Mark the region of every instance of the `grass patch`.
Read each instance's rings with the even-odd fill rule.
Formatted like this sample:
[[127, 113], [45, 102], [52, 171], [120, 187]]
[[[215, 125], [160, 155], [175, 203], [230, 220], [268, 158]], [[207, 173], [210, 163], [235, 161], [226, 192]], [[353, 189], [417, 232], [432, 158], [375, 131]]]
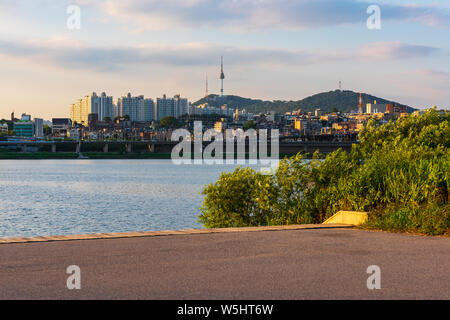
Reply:
[[171, 159], [171, 153], [153, 153], [147, 152], [143, 153], [135, 152], [128, 153], [122, 152], [110, 152], [106, 153], [102, 152], [83, 152], [82, 154], [90, 159]]
[[14, 152], [0, 152], [0, 160], [34, 160], [57, 159], [78, 159], [78, 154], [74, 152], [55, 152], [57, 153], [49, 152], [32, 152], [28, 153]]

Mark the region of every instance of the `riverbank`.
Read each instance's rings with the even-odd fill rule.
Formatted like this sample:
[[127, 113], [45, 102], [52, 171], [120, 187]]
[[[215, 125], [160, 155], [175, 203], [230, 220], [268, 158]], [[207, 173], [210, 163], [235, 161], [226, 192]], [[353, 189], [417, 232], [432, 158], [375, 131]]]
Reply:
[[[86, 159], [109, 159], [113, 160], [118, 159], [155, 159], [164, 160], [171, 159], [171, 153], [132, 152], [128, 153], [120, 152], [82, 152], [83, 157]], [[79, 159], [79, 154], [75, 152], [0, 152], [0, 160], [19, 160], [23, 159], [28, 160], [46, 160], [69, 159]], [[280, 154], [280, 159], [292, 156], [292, 154]], [[306, 158], [311, 158], [312, 154], [307, 154]], [[195, 159], [192, 154], [192, 159]], [[248, 153], [246, 157], [248, 160]]]
[[[69, 159], [77, 159], [81, 156], [77, 153], [73, 152], [32, 152], [28, 153], [20, 152], [0, 152], [0, 160], [46, 160]], [[82, 152], [84, 159], [162, 159], [171, 159], [171, 153], [127, 153], [113, 152], [109, 153], [99, 152]]]
[[74, 152], [60, 152], [56, 153], [48, 152], [0, 152], [0, 160], [42, 160], [65, 159], [77, 159], [79, 155]]

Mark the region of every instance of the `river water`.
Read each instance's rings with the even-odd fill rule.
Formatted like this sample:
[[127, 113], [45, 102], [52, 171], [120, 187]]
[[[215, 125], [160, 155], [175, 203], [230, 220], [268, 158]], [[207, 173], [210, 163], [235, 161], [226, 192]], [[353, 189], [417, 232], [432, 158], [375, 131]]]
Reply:
[[232, 171], [236, 166], [175, 165], [169, 160], [1, 160], [0, 165], [0, 237], [79, 234], [94, 233], [203, 228], [197, 221], [203, 197], [200, 193], [205, 185], [216, 181], [222, 171]]

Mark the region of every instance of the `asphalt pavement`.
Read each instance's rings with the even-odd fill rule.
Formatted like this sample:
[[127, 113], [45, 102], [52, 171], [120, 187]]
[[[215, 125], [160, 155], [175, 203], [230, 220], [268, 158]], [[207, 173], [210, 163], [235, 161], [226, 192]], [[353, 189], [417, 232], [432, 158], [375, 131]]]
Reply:
[[[107, 239], [5, 244], [0, 244], [0, 299], [219, 299], [250, 299], [255, 300], [278, 299], [450, 299], [450, 239], [352, 229], [307, 229], [295, 230], [178, 235], [121, 239]], [[67, 285], [67, 266], [79, 265], [81, 289], [68, 290]], [[367, 273], [368, 266], [378, 266], [380, 271], [380, 289], [368, 289], [367, 280], [372, 274]]]

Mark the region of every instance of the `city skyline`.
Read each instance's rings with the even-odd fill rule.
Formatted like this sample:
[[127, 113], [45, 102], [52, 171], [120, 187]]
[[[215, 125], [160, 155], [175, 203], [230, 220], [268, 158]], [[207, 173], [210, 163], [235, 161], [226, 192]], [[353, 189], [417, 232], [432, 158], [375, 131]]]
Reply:
[[130, 93], [114, 99], [114, 96], [108, 96], [104, 91], [98, 96], [96, 92], [92, 92], [91, 94], [78, 99], [75, 103], [71, 104], [70, 111], [70, 119], [75, 123], [86, 125], [93, 119], [89, 120], [95, 113], [96, 121], [103, 121], [105, 118], [114, 119], [118, 117], [128, 116], [131, 122], [145, 122], [158, 121], [167, 116], [178, 117], [189, 113], [189, 103], [186, 98], [182, 98], [179, 94], [175, 95], [171, 98], [164, 95], [162, 97], [150, 98], [143, 96], [145, 95], [134, 96]]
[[[67, 117], [71, 103], [93, 91], [105, 92], [114, 97], [121, 97], [128, 92], [151, 97], [180, 94], [193, 102], [203, 97], [205, 90], [205, 73], [209, 75], [209, 93], [220, 94], [220, 58], [224, 56], [225, 81], [223, 93], [266, 100], [299, 100], [316, 93], [338, 89], [340, 80], [343, 88], [368, 93], [415, 107], [447, 106], [450, 99], [448, 84], [450, 77], [450, 47], [444, 40], [449, 29], [450, 5], [440, 2], [417, 1], [413, 4], [402, 1], [379, 1], [382, 22], [380, 30], [369, 30], [366, 25], [368, 2], [345, 0], [337, 2], [327, 0], [317, 1], [246, 1], [240, 2], [224, 1], [219, 5], [209, 0], [184, 2], [174, 1], [164, 3], [151, 1], [129, 0], [120, 2], [83, 0], [65, 1], [55, 4], [45, 0], [23, 1], [3, 1], [0, 5], [0, 67], [7, 76], [0, 80], [0, 86], [6, 94], [0, 106], [0, 118], [9, 118], [11, 112], [27, 112], [38, 118]], [[79, 6], [81, 13], [80, 29], [70, 30], [67, 26], [67, 7], [73, 4]]]

